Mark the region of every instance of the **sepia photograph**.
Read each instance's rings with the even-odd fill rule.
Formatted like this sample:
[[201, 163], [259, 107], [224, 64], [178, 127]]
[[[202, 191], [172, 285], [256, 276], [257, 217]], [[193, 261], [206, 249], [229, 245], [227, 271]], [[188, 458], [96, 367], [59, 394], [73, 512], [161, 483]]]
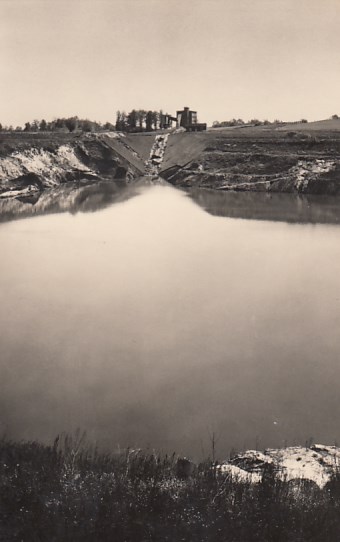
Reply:
[[340, 542], [340, 0], [0, 0], [0, 542]]

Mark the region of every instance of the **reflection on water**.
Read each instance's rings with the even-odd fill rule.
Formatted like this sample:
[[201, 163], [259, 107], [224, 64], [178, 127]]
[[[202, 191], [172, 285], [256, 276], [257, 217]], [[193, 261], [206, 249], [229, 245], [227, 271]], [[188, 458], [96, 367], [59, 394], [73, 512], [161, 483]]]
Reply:
[[86, 429], [90, 437], [111, 445], [149, 446], [200, 456], [203, 447], [209, 453], [209, 432], [216, 431], [220, 456], [235, 448], [303, 443], [310, 438], [331, 444], [340, 437], [338, 423], [340, 396], [338, 392], [340, 345], [338, 332], [340, 324], [340, 228], [335, 225], [292, 224], [269, 221], [222, 219], [207, 213], [182, 192], [166, 186], [138, 188], [139, 196], [105, 207], [96, 213], [52, 214], [0, 225], [1, 267], [0, 341], [1, 351], [0, 407], [2, 430], [14, 437], [49, 440], [62, 430]]
[[126, 183], [112, 181], [88, 182], [72, 182], [62, 184], [56, 187], [37, 194], [30, 198], [8, 198], [0, 199], [0, 222], [21, 218], [51, 213], [70, 212], [70, 213], [96, 211], [105, 207], [113, 203], [120, 202], [135, 196], [138, 192], [138, 184], [126, 186]]
[[260, 220], [283, 221], [293, 223], [321, 223], [340, 224], [340, 197], [336, 196], [318, 196], [299, 194], [273, 193], [259, 192], [235, 192], [229, 191], [225, 192], [213, 190], [192, 189], [188, 192], [192, 199], [212, 215], [239, 218]]
[[[228, 217], [261, 220], [282, 221], [292, 223], [319, 223], [340, 224], [340, 196], [315, 196], [311, 195], [257, 192], [221, 191], [197, 188], [193, 188], [186, 191], [191, 199], [212, 215]], [[70, 213], [96, 211], [101, 209], [113, 203], [118, 203], [136, 196], [139, 192], [140, 187], [150, 184], [167, 185], [161, 178], [156, 182], [143, 179], [130, 185], [123, 182], [110, 181], [92, 182], [86, 181], [66, 183], [33, 196], [24, 198], [0, 199], [0, 222], [51, 213], [66, 212]]]

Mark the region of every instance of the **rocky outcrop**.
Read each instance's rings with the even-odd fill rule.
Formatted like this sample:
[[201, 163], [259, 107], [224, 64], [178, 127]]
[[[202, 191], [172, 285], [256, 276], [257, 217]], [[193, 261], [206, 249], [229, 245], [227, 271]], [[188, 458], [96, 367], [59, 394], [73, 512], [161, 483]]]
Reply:
[[305, 448], [300, 446], [277, 449], [269, 449], [262, 452], [251, 450], [238, 454], [231, 459], [220, 464], [216, 468], [221, 475], [228, 475], [241, 481], [256, 483], [260, 483], [269, 471], [272, 474], [279, 480], [288, 482], [306, 480], [314, 483], [321, 488], [325, 486], [338, 471], [340, 464], [340, 448], [333, 446], [328, 446], [316, 444]]
[[158, 177], [164, 157], [165, 152], [169, 135], [169, 133], [165, 133], [167, 134], [156, 135], [154, 143], [151, 149], [149, 158], [145, 164], [146, 175], [153, 177]]

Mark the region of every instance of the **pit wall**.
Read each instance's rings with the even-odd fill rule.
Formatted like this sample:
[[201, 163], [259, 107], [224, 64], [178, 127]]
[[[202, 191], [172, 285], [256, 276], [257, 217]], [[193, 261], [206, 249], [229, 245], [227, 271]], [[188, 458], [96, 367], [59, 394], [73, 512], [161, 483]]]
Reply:
[[160, 175], [174, 186], [205, 188], [220, 190], [273, 192], [291, 192], [295, 193], [335, 195], [340, 193], [340, 133], [328, 134], [320, 134], [313, 137], [305, 134], [278, 132], [256, 132], [249, 133], [233, 131], [224, 133], [211, 131], [204, 134], [178, 134], [171, 135], [165, 154]]
[[61, 138], [48, 133], [36, 137], [18, 134], [15, 138], [10, 138], [0, 146], [0, 198], [30, 197], [41, 192], [46, 189], [56, 187], [66, 182], [83, 180], [96, 182], [100, 179], [109, 179], [131, 181], [143, 175], [145, 171], [145, 163], [141, 156], [126, 142], [124, 134], [114, 133], [92, 134]]
[[190, 133], [125, 134], [114, 132], [94, 134], [8, 134], [0, 136], [0, 198], [17, 197], [31, 197], [46, 189], [71, 181], [97, 182], [102, 179], [132, 182], [145, 175], [161, 177], [175, 186], [205, 188], [228, 191], [292, 192], [297, 193], [335, 195], [340, 194], [340, 132], [310, 134], [269, 130], [243, 130], [210, 131], [202, 133]]

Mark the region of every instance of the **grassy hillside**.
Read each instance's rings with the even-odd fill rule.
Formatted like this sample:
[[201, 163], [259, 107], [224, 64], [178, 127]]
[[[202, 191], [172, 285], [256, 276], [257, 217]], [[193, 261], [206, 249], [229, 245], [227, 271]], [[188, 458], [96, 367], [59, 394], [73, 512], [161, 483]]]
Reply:
[[305, 123], [298, 123], [288, 124], [283, 127], [278, 128], [278, 130], [290, 130], [315, 131], [340, 131], [340, 119], [327, 119]]

